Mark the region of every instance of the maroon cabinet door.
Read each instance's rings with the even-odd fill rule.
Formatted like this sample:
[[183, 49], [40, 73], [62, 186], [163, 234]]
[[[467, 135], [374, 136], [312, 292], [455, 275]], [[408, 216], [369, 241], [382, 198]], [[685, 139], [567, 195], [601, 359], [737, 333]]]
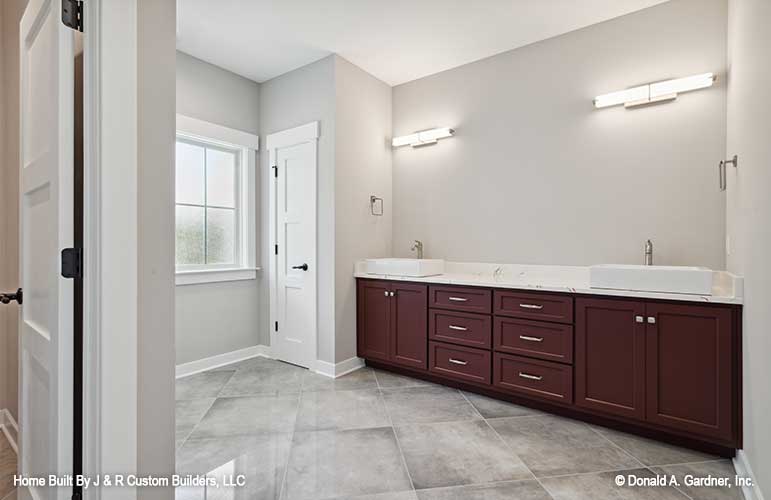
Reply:
[[732, 317], [730, 308], [717, 308], [692, 305], [648, 304], [646, 310], [648, 319], [646, 340], [647, 352], [647, 421], [696, 434], [729, 440], [733, 438], [733, 378]]
[[391, 339], [390, 330], [391, 312], [390, 283], [383, 281], [375, 281], [359, 280], [357, 294], [358, 309], [357, 314], [357, 332], [358, 355], [363, 358], [386, 361], [390, 360]]
[[640, 420], [645, 420], [645, 304], [641, 302], [618, 300], [586, 299], [581, 298], [576, 300], [575, 351], [575, 402], [577, 406]]
[[389, 287], [394, 296], [390, 296], [391, 306], [391, 361], [408, 367], [427, 370], [428, 366], [428, 346], [427, 342], [428, 326], [428, 287], [425, 285], [407, 284], [392, 282]]

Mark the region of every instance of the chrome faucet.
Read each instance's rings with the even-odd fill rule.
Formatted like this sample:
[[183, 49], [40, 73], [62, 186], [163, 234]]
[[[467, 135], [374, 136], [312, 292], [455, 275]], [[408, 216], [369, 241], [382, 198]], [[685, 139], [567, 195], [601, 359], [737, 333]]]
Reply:
[[417, 258], [419, 259], [423, 259], [424, 254], [423, 249], [423, 243], [419, 240], [415, 240], [413, 245], [411, 249], [413, 251], [417, 251]]
[[644, 262], [646, 266], [653, 266], [653, 243], [649, 238], [646, 242], [645, 247]]

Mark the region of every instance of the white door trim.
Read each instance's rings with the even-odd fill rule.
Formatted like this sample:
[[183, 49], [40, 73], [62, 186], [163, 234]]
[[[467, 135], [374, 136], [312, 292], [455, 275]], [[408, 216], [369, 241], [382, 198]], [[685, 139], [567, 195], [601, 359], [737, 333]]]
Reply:
[[[268, 175], [270, 180], [269, 197], [269, 233], [270, 237], [269, 282], [270, 322], [269, 327], [272, 351], [274, 356], [281, 357], [273, 341], [275, 337], [275, 326], [278, 316], [277, 308], [278, 258], [273, 250], [277, 242], [277, 196], [275, 179], [272, 169], [277, 160], [276, 155], [278, 149], [308, 142], [313, 142], [314, 173], [317, 177], [318, 165], [318, 152], [319, 122], [315, 121], [304, 125], [267, 135], [266, 140], [266, 148], [269, 152]], [[314, 353], [314, 363], [318, 358], [318, 308], [314, 320], [313, 337], [315, 346]], [[314, 237], [316, 242], [314, 259], [317, 263], [318, 234]], [[318, 305], [318, 280], [316, 280], [316, 300]], [[315, 185], [316, 179], [312, 179]]]

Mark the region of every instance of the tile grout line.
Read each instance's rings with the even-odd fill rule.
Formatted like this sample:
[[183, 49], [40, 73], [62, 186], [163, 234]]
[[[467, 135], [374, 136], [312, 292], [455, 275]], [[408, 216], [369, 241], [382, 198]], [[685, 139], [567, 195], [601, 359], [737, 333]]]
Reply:
[[390, 412], [385, 402], [382, 389], [376, 372], [373, 369], [373, 374], [375, 378], [379, 396], [383, 402], [383, 407], [388, 419], [392, 433], [394, 436], [398, 451], [404, 468], [409, 480], [412, 491], [417, 498], [417, 493], [415, 488], [413, 479], [408, 467], [397, 433], [392, 420]]
[[297, 396], [297, 408], [289, 444], [289, 448], [280, 486], [278, 492], [278, 500], [284, 499], [284, 491], [293, 449], [294, 447], [294, 438], [296, 433], [297, 423], [299, 416], [303, 392], [304, 376], [300, 383], [300, 390]]
[[457, 389], [456, 389], [467, 403], [468, 404], [469, 404], [478, 416], [483, 420], [485, 420], [485, 418], [481, 413], [476, 407], [466, 396], [461, 390]]
[[[679, 486], [673, 486], [674, 489], [690, 500], [694, 499], [689, 495], [680, 489]], [[653, 470], [652, 470], [651, 466], [646, 466], [646, 469], [656, 476], [658, 476], [658, 474]]]
[[584, 425], [597, 435], [609, 443], [614, 447], [618, 449], [631, 458], [637, 462], [644, 468], [649, 467], [644, 462], [630, 452], [625, 449], [611, 440], [611, 439], [604, 435], [593, 427], [585, 423], [582, 424]]

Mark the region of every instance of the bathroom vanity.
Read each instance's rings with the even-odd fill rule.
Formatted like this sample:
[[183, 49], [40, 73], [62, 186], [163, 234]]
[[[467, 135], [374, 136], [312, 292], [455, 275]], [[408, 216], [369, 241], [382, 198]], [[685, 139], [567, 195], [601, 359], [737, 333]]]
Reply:
[[555, 413], [730, 457], [741, 444], [741, 298], [721, 291], [709, 296], [597, 290], [566, 285], [541, 285], [470, 274], [407, 279], [357, 272], [358, 356], [374, 367], [393, 371]]

